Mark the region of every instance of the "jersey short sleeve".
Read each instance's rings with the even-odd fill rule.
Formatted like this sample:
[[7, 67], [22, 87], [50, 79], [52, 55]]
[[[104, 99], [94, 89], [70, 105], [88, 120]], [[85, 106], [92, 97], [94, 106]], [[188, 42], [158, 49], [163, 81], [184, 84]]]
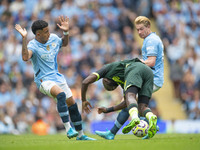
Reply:
[[104, 66], [99, 70], [93, 73], [93, 74], [97, 75], [98, 78], [96, 79], [98, 80], [105, 77], [109, 70], [111, 66], [111, 64], [108, 64]]
[[33, 53], [34, 55], [35, 51], [35, 46], [33, 42], [35, 42], [33, 40], [29, 42], [27, 46], [28, 50], [31, 50]]
[[158, 49], [157, 44], [158, 46], [157, 42], [149, 39], [146, 43], [147, 56], [157, 56], [158, 52]]

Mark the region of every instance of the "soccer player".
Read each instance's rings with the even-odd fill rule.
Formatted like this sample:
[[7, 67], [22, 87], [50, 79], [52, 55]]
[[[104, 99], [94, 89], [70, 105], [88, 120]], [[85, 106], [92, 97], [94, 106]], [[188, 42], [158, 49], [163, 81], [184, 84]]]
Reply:
[[[149, 19], [147, 17], [143, 16], [139, 16], [135, 19], [134, 23], [138, 33], [141, 38], [144, 39], [142, 49], [142, 55], [143, 59], [141, 61], [147, 65], [147, 66], [151, 67], [154, 75], [154, 81], [153, 92], [155, 92], [159, 90], [163, 85], [164, 81], [164, 64], [163, 57], [164, 59], [164, 54], [163, 50], [164, 50], [163, 44], [161, 40], [157, 34], [156, 36], [156, 33], [151, 31], [150, 26], [151, 28], [151, 23]], [[106, 139], [113, 140], [116, 134], [126, 121], [128, 120], [129, 116], [128, 110], [125, 107], [118, 115], [114, 125], [110, 130], [103, 132], [105, 131], [95, 131], [97, 135], [98, 135]], [[101, 106], [99, 112], [104, 112], [104, 108], [102, 107]], [[144, 139], [148, 139], [149, 137], [148, 135], [143, 138]], [[103, 109], [102, 111], [100, 110]]]
[[[63, 75], [59, 73], [57, 66], [58, 66], [57, 61], [57, 57], [59, 50], [63, 47], [67, 46], [69, 42], [69, 18], [61, 16], [59, 17], [60, 24], [56, 24], [63, 32], [64, 37], [60, 38], [54, 34], [50, 34], [47, 21], [42, 20], [38, 20], [34, 21], [31, 27], [32, 31], [35, 35], [35, 39], [31, 40], [27, 46], [27, 32], [25, 28], [23, 28], [18, 24], [15, 25], [15, 29], [21, 34], [22, 38], [22, 59], [25, 61], [31, 60], [33, 66], [34, 72], [34, 81], [41, 92], [55, 99], [57, 103], [57, 109], [64, 125], [69, 139], [74, 137], [78, 140], [96, 140], [85, 135], [84, 134], [82, 128], [82, 119], [77, 106], [72, 96], [72, 93]], [[69, 115], [72, 122], [76, 130], [71, 127], [69, 120]]]
[[[149, 101], [151, 97], [153, 89], [153, 73], [150, 67], [149, 67], [136, 58], [137, 59], [127, 60], [111, 63], [106, 65], [99, 70], [91, 74], [85, 79], [83, 80], [81, 89], [82, 105], [83, 112], [89, 113], [91, 107], [90, 103], [86, 99], [86, 93], [89, 85], [98, 80], [103, 78], [103, 85], [106, 90], [111, 91], [115, 89], [119, 85], [121, 86], [124, 92], [124, 101], [118, 105], [114, 107], [109, 108], [107, 111], [109, 112], [119, 110], [127, 107], [131, 120], [129, 124], [123, 128], [122, 132], [125, 134], [131, 131], [131, 129], [141, 122], [138, 116], [138, 111], [141, 117], [142, 116], [146, 117], [149, 122], [149, 128], [148, 133], [149, 137], [153, 137], [156, 132], [157, 118], [148, 107]], [[138, 103], [136, 100], [136, 96], [138, 93]]]

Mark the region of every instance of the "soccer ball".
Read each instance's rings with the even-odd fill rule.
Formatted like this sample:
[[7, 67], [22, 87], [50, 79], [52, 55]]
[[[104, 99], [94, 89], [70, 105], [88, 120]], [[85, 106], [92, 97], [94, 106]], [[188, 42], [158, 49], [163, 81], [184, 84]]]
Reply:
[[143, 137], [147, 135], [148, 130], [149, 126], [147, 122], [143, 120], [140, 120], [140, 124], [136, 125], [132, 130], [133, 134], [138, 137]]

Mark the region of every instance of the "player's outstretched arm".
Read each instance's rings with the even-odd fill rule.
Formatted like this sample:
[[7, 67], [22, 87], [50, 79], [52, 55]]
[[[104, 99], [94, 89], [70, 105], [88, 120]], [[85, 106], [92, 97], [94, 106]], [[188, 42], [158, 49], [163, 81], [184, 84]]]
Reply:
[[88, 113], [92, 111], [89, 109], [93, 107], [91, 105], [86, 99], [86, 95], [88, 87], [88, 86], [97, 80], [97, 76], [93, 74], [90, 74], [87, 78], [83, 80], [81, 90], [82, 107], [82, 112], [86, 111], [84, 112]]
[[15, 27], [16, 30], [21, 34], [22, 38], [22, 58], [24, 61], [28, 61], [32, 56], [32, 51], [28, 50], [27, 47], [27, 32], [25, 28], [24, 29], [18, 24], [16, 24]]
[[60, 16], [59, 17], [60, 24], [57, 24], [58, 27], [62, 30], [63, 30], [64, 37], [63, 35], [62, 39], [62, 46], [67, 46], [69, 42], [69, 19], [66, 15], [66, 17]]
[[126, 103], [127, 102], [123, 100], [120, 104], [107, 108], [105, 107], [100, 107], [98, 108], [98, 112], [99, 114], [103, 113], [107, 113], [120, 110], [127, 107]]

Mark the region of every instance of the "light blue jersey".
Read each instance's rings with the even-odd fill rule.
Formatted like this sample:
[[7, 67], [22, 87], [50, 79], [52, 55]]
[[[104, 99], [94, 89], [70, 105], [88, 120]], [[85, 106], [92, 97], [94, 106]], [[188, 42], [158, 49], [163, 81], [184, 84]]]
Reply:
[[62, 45], [62, 39], [58, 37], [58, 36], [54, 34], [50, 34], [49, 40], [44, 44], [40, 43], [35, 39], [31, 40], [28, 44], [28, 50], [31, 50], [33, 53], [31, 60], [33, 66], [34, 72], [34, 81], [39, 89], [40, 86], [42, 81], [45, 81], [50, 80], [56, 82], [61, 83], [65, 82], [65, 79], [63, 75], [58, 72], [57, 63], [57, 56], [60, 49]]
[[163, 53], [164, 48], [163, 44], [160, 38], [156, 34], [155, 32], [152, 32], [144, 39], [142, 49], [142, 54], [143, 60], [147, 60], [148, 56], [156, 56], [156, 60], [155, 65], [156, 66], [152, 67], [152, 70], [154, 74], [154, 84], [159, 87], [162, 87], [164, 82], [164, 51]]

